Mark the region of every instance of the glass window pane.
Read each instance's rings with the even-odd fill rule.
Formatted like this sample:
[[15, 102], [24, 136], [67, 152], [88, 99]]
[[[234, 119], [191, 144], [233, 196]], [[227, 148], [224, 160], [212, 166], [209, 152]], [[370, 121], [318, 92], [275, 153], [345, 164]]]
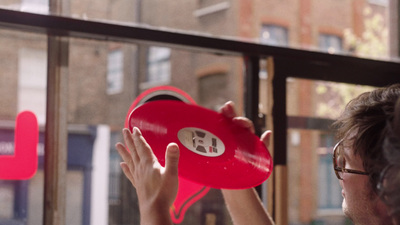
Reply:
[[288, 153], [287, 158], [289, 187], [289, 220], [290, 224], [348, 224], [342, 211], [342, 201], [341, 188], [333, 170], [332, 155], [333, 146], [337, 143], [334, 132], [329, 126], [340, 115], [348, 101], [362, 93], [373, 89], [372, 87], [330, 82], [317, 81], [289, 78], [287, 81], [287, 101], [288, 127]]
[[[43, 174], [44, 138], [46, 109], [47, 65], [47, 40], [46, 36], [29, 33], [12, 31], [1, 29], [0, 34], [0, 54], [2, 58], [0, 65], [1, 69], [0, 78], [0, 110], [0, 158], [2, 166], [0, 173], [0, 224], [40, 224], [43, 217], [43, 187], [44, 183]], [[26, 154], [37, 151], [38, 157], [30, 158], [29, 162], [38, 161], [38, 166], [32, 167], [18, 160], [17, 151]], [[29, 135], [38, 136], [38, 143], [29, 141], [26, 137], [15, 136], [17, 128], [31, 130]], [[33, 115], [37, 121], [21, 119], [20, 115], [25, 115], [26, 111], [30, 111], [29, 115]], [[25, 143], [30, 142], [32, 146], [22, 149], [16, 149], [21, 140]], [[32, 124], [38, 125], [40, 130], [32, 130]], [[17, 118], [19, 126], [16, 127]], [[24, 173], [29, 173], [29, 176]]]
[[[117, 141], [122, 141], [121, 133], [129, 108], [139, 95], [150, 88], [166, 85], [178, 88], [185, 92], [199, 105], [215, 110], [230, 99], [237, 104], [238, 113], [243, 111], [243, 96], [237, 89], [243, 82], [243, 76], [241, 66], [242, 61], [241, 57], [218, 56], [174, 49], [109, 42], [105, 42], [70, 38], [69, 72], [68, 121], [70, 129], [68, 142], [69, 154], [68, 171], [73, 173], [70, 183], [81, 187], [68, 191], [67, 196], [71, 196], [72, 201], [67, 207], [71, 208], [67, 214], [74, 222], [90, 220], [91, 224], [132, 224], [139, 223], [139, 214], [135, 190], [122, 172], [119, 165], [121, 160], [114, 147]], [[208, 221], [215, 221], [215, 224], [232, 224], [219, 189], [210, 189], [205, 196], [196, 202], [187, 210], [182, 224], [200, 225]], [[110, 95], [107, 91], [111, 68], [117, 68], [124, 73], [120, 74], [123, 83], [119, 91]], [[168, 79], [164, 79], [164, 71]], [[73, 205], [80, 204], [79, 208]], [[91, 215], [86, 214], [89, 210]]]
[[[66, 216], [67, 224], [117, 224], [138, 223], [139, 215], [136, 203], [137, 197], [131, 185], [121, 172], [118, 165], [120, 161], [113, 144], [122, 140], [121, 133], [129, 107], [137, 96], [150, 88], [162, 85], [169, 85], [177, 87], [188, 93], [200, 105], [216, 111], [225, 101], [232, 100], [236, 103], [237, 112], [243, 112], [243, 61], [241, 57], [234, 57], [199, 53], [167, 48], [70, 38], [68, 73], [68, 147]], [[388, 22], [380, 16], [387, 13], [386, 5], [370, 1], [371, 7], [351, 8], [358, 12], [363, 12], [360, 24], [364, 24], [365, 30], [355, 26], [347, 30], [348, 20], [337, 21], [337, 28], [323, 19], [333, 21], [330, 14], [324, 14], [328, 8], [340, 7], [337, 3], [330, 2], [327, 6], [315, 1], [318, 10], [317, 23], [297, 16], [295, 24], [292, 17], [287, 21], [277, 18], [279, 12], [290, 10], [296, 12], [293, 5], [280, 4], [272, 14], [257, 17], [255, 28], [250, 31], [245, 17], [236, 21], [237, 12], [232, 10], [236, 7], [235, 2], [201, 1], [193, 8], [193, 2], [186, 2], [178, 7], [169, 3], [156, 4], [150, 0], [125, 3], [116, 1], [111, 8], [105, 2], [97, 1], [89, 6], [87, 1], [75, 1], [70, 4], [72, 17], [95, 19], [103, 17], [119, 21], [137, 22], [176, 29], [192, 29], [217, 35], [245, 37], [272, 45], [309, 47], [315, 45], [322, 51], [337, 53], [336, 49], [347, 51], [357, 55], [365, 54], [369, 57], [380, 57], [387, 52], [388, 45], [381, 36], [374, 36], [370, 39], [359, 39], [369, 32], [384, 34]], [[16, 116], [24, 109], [32, 110], [38, 119], [40, 128], [38, 149], [39, 155], [39, 168], [35, 176], [27, 181], [0, 180], [0, 223], [13, 223], [22, 220], [30, 224], [39, 224], [43, 222], [44, 141], [47, 53], [46, 36], [0, 30], [0, 53], [6, 60], [1, 61], [2, 70], [0, 88], [2, 108], [0, 112], [0, 155], [12, 155], [14, 151], [13, 135]], [[331, 168], [331, 149], [335, 142], [333, 134], [324, 127], [297, 127], [289, 124], [288, 136], [289, 150], [288, 160], [290, 167], [289, 180], [299, 182], [289, 186], [290, 220], [294, 223], [318, 223], [322, 221], [342, 221], [340, 189]], [[370, 87], [359, 86], [295, 79], [287, 79], [288, 96], [287, 105], [289, 118], [317, 121], [330, 121], [336, 118], [349, 100]], [[207, 195], [190, 208], [182, 224], [231, 224], [219, 190], [211, 189]], [[5, 6], [33, 12], [43, 13], [44, 1], [27, 1], [11, 1]], [[181, 17], [192, 19], [185, 20], [163, 16], [163, 13], [176, 15], [176, 11], [182, 12]], [[302, 13], [310, 13], [311, 6], [302, 2]], [[262, 65], [261, 78], [267, 78], [266, 65]], [[345, 11], [343, 18], [350, 18], [353, 12]], [[261, 101], [268, 95], [263, 87]], [[370, 51], [371, 42], [379, 51]], [[125, 8], [125, 4], [133, 4], [136, 8]], [[228, 20], [233, 26], [225, 26]], [[259, 24], [282, 24], [263, 26]], [[263, 4], [273, 7], [270, 2]], [[192, 11], [184, 10], [190, 6]], [[311, 33], [323, 26], [318, 32]]]
[[123, 52], [120, 50], [114, 50], [109, 53], [108, 57], [107, 70], [107, 93], [110, 94], [114, 94], [119, 93], [122, 91], [123, 85], [123, 74], [124, 72], [123, 67], [124, 61]]

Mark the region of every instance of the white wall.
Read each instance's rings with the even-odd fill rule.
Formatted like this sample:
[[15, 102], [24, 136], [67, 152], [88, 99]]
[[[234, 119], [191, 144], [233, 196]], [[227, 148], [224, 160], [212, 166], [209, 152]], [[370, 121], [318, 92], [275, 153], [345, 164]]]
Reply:
[[110, 134], [110, 130], [108, 126], [104, 125], [99, 125], [97, 128], [97, 136], [94, 144], [93, 155], [92, 185], [91, 200], [91, 225], [108, 225], [108, 198], [109, 176], [109, 162]]

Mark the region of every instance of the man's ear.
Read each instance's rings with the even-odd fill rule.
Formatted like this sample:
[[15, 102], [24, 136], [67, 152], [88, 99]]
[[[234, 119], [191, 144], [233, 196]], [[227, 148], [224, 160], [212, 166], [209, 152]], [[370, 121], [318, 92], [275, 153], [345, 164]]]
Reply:
[[378, 197], [377, 196], [376, 206], [376, 210], [381, 219], [382, 218], [384, 219], [381, 221], [385, 222], [382, 224], [392, 224], [392, 220], [390, 215], [389, 214], [390, 210], [386, 204]]

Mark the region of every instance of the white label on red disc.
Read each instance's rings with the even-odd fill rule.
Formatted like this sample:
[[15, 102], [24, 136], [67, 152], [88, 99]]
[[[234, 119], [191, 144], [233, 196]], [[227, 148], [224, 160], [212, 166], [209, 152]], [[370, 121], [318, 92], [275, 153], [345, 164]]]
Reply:
[[212, 157], [216, 157], [221, 155], [225, 152], [225, 147], [222, 141], [218, 137], [207, 131], [199, 128], [188, 127], [186, 128], [182, 128], [178, 133], [178, 138], [181, 143], [187, 148], [193, 152], [203, 156]]

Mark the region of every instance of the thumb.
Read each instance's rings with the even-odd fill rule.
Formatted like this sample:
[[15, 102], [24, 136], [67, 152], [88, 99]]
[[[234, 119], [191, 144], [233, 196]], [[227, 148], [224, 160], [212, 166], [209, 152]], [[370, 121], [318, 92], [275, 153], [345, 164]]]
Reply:
[[272, 132], [273, 131], [268, 130], [266, 131], [262, 134], [260, 140], [261, 138], [261, 140], [267, 148], [268, 148], [270, 144], [270, 140]]
[[165, 159], [166, 160], [165, 167], [166, 173], [168, 174], [177, 176], [178, 174], [179, 153], [179, 148], [177, 144], [175, 143], [170, 143], [167, 147]]

